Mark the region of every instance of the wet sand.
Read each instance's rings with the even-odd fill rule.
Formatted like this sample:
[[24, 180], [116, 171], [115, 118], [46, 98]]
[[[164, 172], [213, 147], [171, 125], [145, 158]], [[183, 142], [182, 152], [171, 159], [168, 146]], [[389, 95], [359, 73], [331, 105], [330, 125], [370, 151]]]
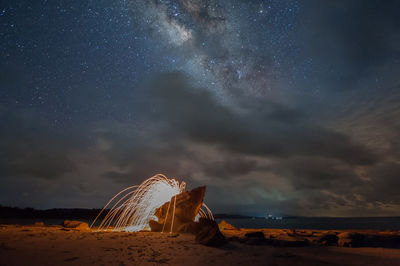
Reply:
[[[299, 247], [260, 245], [250, 245], [236, 241], [230, 241], [225, 246], [217, 248], [201, 245], [195, 242], [195, 235], [143, 232], [132, 233], [118, 232], [99, 232], [88, 230], [67, 229], [60, 226], [34, 226], [0, 225], [0, 265], [161, 265], [245, 265], [363, 265], [400, 265], [400, 249], [378, 248], [356, 248], [314, 245]], [[277, 238], [287, 236], [289, 241], [291, 236], [289, 230], [274, 229], [276, 230], [263, 230], [265, 234], [273, 235]], [[240, 237], [247, 232], [257, 231], [256, 230], [232, 230], [222, 231], [227, 238]], [[299, 232], [304, 234], [308, 232]]]

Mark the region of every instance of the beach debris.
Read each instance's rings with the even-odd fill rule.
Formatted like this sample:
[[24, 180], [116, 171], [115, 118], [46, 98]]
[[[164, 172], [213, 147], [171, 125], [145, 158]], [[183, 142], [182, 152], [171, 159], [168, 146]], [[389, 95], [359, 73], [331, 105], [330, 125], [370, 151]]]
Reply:
[[165, 203], [160, 207], [156, 209], [154, 215], [157, 217], [158, 221], [148, 221], [152, 231], [165, 231], [165, 229], [170, 232], [177, 232], [179, 227], [182, 225], [194, 222], [196, 217], [200, 210], [202, 206], [205, 193], [205, 185], [186, 192], [181, 193], [172, 197], [170, 201]]
[[200, 230], [198, 232], [195, 239], [198, 243], [209, 246], [221, 246], [225, 244], [227, 242], [225, 238], [220, 231], [217, 223], [213, 220], [208, 219], [204, 218], [200, 218], [198, 222]]
[[230, 224], [224, 220], [222, 220], [218, 225], [219, 229], [223, 231], [224, 230], [240, 230], [238, 229], [234, 226]]
[[89, 227], [88, 223], [79, 221], [64, 220], [63, 225], [66, 228], [70, 228], [82, 230], [86, 230], [90, 228]]

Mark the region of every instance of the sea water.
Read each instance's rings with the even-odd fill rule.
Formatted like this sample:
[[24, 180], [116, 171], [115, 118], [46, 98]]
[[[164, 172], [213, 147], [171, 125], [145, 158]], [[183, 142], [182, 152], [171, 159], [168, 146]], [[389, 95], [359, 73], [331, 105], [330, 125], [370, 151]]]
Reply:
[[[301, 217], [297, 218], [284, 218], [280, 220], [258, 218], [254, 219], [223, 219], [229, 223], [239, 228], [269, 228], [292, 229], [304, 229], [327, 230], [344, 230], [348, 229], [365, 230], [371, 229], [372, 230], [400, 230], [400, 217], [382, 217], [360, 218], [320, 218]], [[64, 219], [20, 219], [0, 218], [0, 224], [14, 224], [27, 225], [32, 224], [35, 222], [43, 222], [47, 225], [59, 225], [63, 223]], [[79, 220], [91, 224], [92, 220], [84, 219], [71, 219], [74, 220]], [[216, 219], [219, 223], [222, 219]]]
[[[321, 218], [299, 217], [297, 218], [284, 218], [281, 220], [259, 218], [251, 219], [224, 219], [224, 220], [238, 228], [264, 228], [297, 229], [335, 230], [343, 230], [350, 229], [365, 230], [369, 229], [374, 230], [400, 230], [400, 217], [386, 217], [354, 218], [331, 218], [325, 217]], [[219, 223], [222, 219], [216, 219]]]

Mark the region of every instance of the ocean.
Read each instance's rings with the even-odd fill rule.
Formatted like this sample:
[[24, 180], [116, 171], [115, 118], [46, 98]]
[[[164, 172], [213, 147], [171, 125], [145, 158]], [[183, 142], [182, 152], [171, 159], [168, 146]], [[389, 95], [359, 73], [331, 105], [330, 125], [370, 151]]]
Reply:
[[[369, 229], [374, 230], [400, 230], [400, 217], [380, 217], [358, 218], [309, 218], [301, 217], [299, 218], [283, 218], [282, 220], [262, 219], [224, 219], [224, 220], [238, 228], [266, 228], [289, 229], [305, 229], [328, 230], [344, 230], [348, 229], [367, 230]], [[220, 222], [222, 219], [215, 219]]]
[[[400, 217], [382, 217], [360, 218], [307, 218], [301, 217], [299, 218], [283, 218], [282, 220], [262, 219], [258, 218], [254, 219], [223, 219], [224, 220], [238, 228], [268, 228], [291, 229], [304, 229], [327, 230], [344, 230], [348, 229], [367, 230], [369, 229], [374, 230], [400, 230]], [[0, 224], [15, 224], [28, 225], [40, 221], [48, 225], [62, 224], [63, 220], [61, 219], [14, 219], [0, 218]], [[91, 224], [92, 220], [81, 219], [77, 219]], [[221, 219], [216, 219], [217, 223], [221, 221]]]

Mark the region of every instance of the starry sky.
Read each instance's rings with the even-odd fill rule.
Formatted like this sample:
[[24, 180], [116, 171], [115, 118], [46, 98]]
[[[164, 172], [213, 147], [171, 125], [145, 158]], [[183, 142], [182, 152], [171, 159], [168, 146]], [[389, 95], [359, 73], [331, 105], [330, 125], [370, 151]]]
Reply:
[[110, 197], [127, 186], [137, 184], [158, 172], [185, 181], [190, 189], [203, 184], [207, 186], [206, 203], [216, 213], [234, 213], [250, 215], [279, 214], [318, 216], [380, 216], [400, 214], [400, 77], [400, 1], [340, 0], [333, 1], [260, 0], [256, 1], [216, 0], [114, 0], [22, 1], [2, 0], [0, 7], [0, 205], [42, 208], [65, 207], [97, 208], [104, 206]]

